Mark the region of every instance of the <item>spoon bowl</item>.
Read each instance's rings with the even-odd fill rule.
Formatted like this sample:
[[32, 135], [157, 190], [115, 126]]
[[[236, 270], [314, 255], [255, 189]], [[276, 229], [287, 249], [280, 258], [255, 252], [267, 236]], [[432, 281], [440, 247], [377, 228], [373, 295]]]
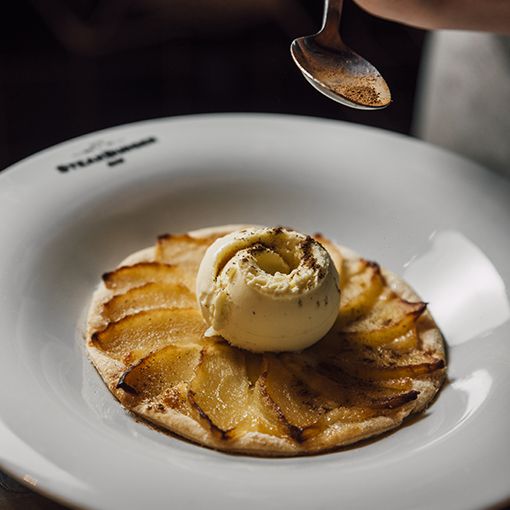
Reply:
[[385, 80], [374, 66], [343, 43], [338, 30], [343, 0], [325, 0], [325, 15], [323, 27], [317, 34], [296, 39], [291, 43], [291, 54], [296, 64], [310, 84], [327, 97], [346, 106], [359, 109], [371, 110], [384, 108], [391, 103], [391, 92]]

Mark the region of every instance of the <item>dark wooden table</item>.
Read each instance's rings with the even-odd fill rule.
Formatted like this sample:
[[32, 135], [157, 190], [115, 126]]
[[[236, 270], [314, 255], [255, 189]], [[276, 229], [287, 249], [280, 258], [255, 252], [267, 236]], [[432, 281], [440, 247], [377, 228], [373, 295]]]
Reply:
[[0, 473], [0, 510], [66, 510], [67, 508], [30, 490], [16, 481], [1, 472]]

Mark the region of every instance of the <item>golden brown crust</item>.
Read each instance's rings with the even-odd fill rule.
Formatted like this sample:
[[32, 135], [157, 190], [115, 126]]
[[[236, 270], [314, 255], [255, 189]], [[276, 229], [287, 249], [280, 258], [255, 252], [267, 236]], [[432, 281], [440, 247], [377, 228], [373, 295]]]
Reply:
[[[101, 314], [102, 306], [115, 294], [115, 290], [109, 289], [102, 282], [93, 295], [87, 322], [87, 348], [90, 359], [112, 393], [125, 407], [139, 416], [161, 427], [202, 445], [229, 452], [261, 456], [283, 456], [312, 454], [335, 449], [339, 447], [351, 444], [398, 427], [407, 416], [421, 411], [432, 402], [444, 379], [445, 370], [437, 371], [434, 376], [420, 378], [413, 380], [412, 390], [419, 392], [416, 398], [407, 403], [390, 415], [372, 417], [356, 423], [336, 422], [303, 443], [259, 432], [248, 432], [243, 435], [225, 441], [201, 422], [174, 409], [154, 406], [146, 402], [136, 402], [123, 390], [117, 387], [119, 380], [126, 368], [125, 364], [110, 357], [95, 346], [90, 340], [92, 335], [105, 327], [106, 323]], [[445, 356], [442, 335], [427, 310], [417, 321], [417, 331], [424, 350], [443, 360]], [[383, 275], [392, 290], [403, 299], [411, 301], [419, 301], [419, 296], [399, 277], [389, 271], [383, 270]], [[144, 262], [155, 261], [156, 248], [150, 247], [135, 253], [126, 258], [119, 267]], [[191, 232], [192, 237], [206, 238], [219, 232], [226, 233], [241, 227], [238, 226], [224, 226]], [[350, 259], [359, 258], [350, 250], [337, 245], [342, 257]]]

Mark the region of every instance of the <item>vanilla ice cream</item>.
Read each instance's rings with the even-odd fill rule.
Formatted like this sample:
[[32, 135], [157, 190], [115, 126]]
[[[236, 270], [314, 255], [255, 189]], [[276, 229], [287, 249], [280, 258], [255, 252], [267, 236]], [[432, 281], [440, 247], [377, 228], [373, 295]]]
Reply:
[[220, 335], [235, 346], [256, 352], [269, 351], [293, 351], [303, 349], [313, 344], [326, 334], [337, 318], [340, 298], [339, 279], [337, 271], [327, 251], [312, 238], [285, 228], [249, 228], [234, 232], [216, 240], [205, 253], [198, 272], [196, 288], [197, 298], [203, 317], [209, 326], [208, 335]]

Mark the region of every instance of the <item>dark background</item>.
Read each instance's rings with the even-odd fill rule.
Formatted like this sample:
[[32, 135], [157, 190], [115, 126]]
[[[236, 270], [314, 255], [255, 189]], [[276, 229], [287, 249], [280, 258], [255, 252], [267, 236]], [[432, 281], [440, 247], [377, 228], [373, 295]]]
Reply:
[[37, 151], [73, 137], [103, 128], [144, 119], [195, 113], [236, 111], [288, 113], [332, 118], [376, 126], [404, 133], [410, 130], [416, 81], [424, 37], [424, 32], [374, 18], [349, 1], [345, 2], [342, 32], [347, 43], [376, 66], [389, 83], [395, 101], [384, 111], [371, 112], [355, 111], [336, 104], [314, 91], [302, 77], [290, 57], [289, 46], [293, 38], [315, 32], [321, 26], [322, 2], [315, 0], [122, 0], [16, 0], [2, 5], [0, 27], [0, 170]]

